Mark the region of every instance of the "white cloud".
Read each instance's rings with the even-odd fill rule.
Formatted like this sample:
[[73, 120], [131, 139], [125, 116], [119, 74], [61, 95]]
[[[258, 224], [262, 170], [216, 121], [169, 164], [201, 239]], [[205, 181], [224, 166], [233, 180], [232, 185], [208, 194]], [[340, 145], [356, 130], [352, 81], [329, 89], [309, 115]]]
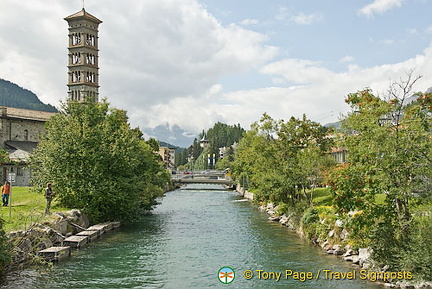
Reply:
[[374, 15], [375, 14], [382, 14], [389, 10], [390, 10], [396, 7], [401, 7], [402, 5], [403, 0], [374, 0], [373, 2], [363, 7], [359, 10], [359, 14], [362, 14], [369, 17]]
[[[122, 106], [132, 105], [136, 107], [159, 105], [172, 99], [183, 97], [195, 97], [199, 96], [217, 82], [223, 76], [236, 73], [245, 72], [255, 68], [272, 59], [278, 52], [277, 48], [265, 45], [267, 40], [266, 36], [250, 30], [245, 29], [235, 24], [223, 26], [194, 0], [150, 0], [145, 2], [145, 6], [140, 13], [135, 11], [136, 7], [132, 7], [123, 12], [128, 21], [106, 21], [100, 31], [110, 31], [101, 35], [101, 40], [104, 44], [106, 52], [102, 52], [101, 64], [105, 60], [105, 77], [101, 75], [103, 90], [108, 92], [110, 98], [116, 99], [115, 104]], [[102, 16], [108, 19], [116, 19], [118, 12], [114, 9], [106, 9]], [[118, 1], [111, 0], [109, 6], [114, 6]], [[143, 91], [147, 95], [137, 95], [137, 91]], [[119, 45], [125, 47], [119, 51]]]
[[407, 29], [407, 32], [410, 34], [414, 35], [418, 35], [419, 33], [417, 29], [411, 28], [412, 29]]
[[395, 43], [396, 41], [392, 39], [384, 39], [380, 41], [382, 42], [381, 43], [385, 44], [386, 45], [391, 45]]
[[246, 26], [252, 25], [256, 25], [260, 23], [259, 22], [257, 19], [245, 19], [239, 24]]
[[323, 17], [321, 14], [311, 14], [307, 15], [302, 12], [301, 12], [296, 15], [291, 17], [291, 21], [295, 22], [296, 24], [305, 25], [310, 25], [316, 22], [322, 21]]
[[192, 131], [199, 132], [203, 127], [208, 128], [218, 121], [233, 124], [240, 123], [246, 128], [251, 124], [259, 119], [262, 114], [266, 112], [276, 119], [287, 119], [292, 116], [300, 117], [304, 112], [311, 119], [324, 123], [336, 121], [341, 113], [346, 113], [349, 108], [344, 102], [344, 98], [349, 93], [369, 87], [377, 94], [385, 93], [392, 81], [397, 81], [404, 78], [409, 70], [415, 68], [415, 74], [426, 76], [415, 86], [415, 91], [423, 91], [432, 86], [432, 76], [428, 72], [432, 71], [432, 44], [424, 53], [399, 63], [364, 68], [350, 63], [346, 71], [336, 72], [323, 68], [321, 62], [299, 59], [286, 59], [265, 65], [261, 72], [270, 75], [279, 80], [277, 86], [248, 90], [242, 90], [227, 92], [220, 86], [212, 87], [200, 98], [185, 97], [172, 100], [167, 103], [151, 107], [147, 112], [142, 114], [143, 122], [154, 125], [166, 122], [172, 122], [179, 123], [182, 128]]
[[283, 20], [287, 19], [287, 18], [289, 14], [289, 9], [287, 7], [281, 6], [278, 8], [278, 12], [276, 16], [275, 15], [275, 19], [279, 21], [283, 21]]
[[352, 56], [347, 55], [347, 56], [344, 57], [339, 60], [339, 62], [346, 63], [346, 62], [350, 62], [354, 61], [354, 57]]
[[[236, 24], [223, 25], [195, 0], [104, 0], [104, 5], [97, 5], [90, 1], [85, 9], [105, 22], [100, 25], [100, 73], [101, 97], [107, 96], [113, 106], [126, 109], [134, 126], [153, 127], [161, 124], [178, 125], [187, 131], [196, 132], [211, 127], [217, 120], [232, 124], [240, 123], [245, 127], [258, 120], [263, 112], [267, 112], [275, 118], [287, 119], [292, 115], [299, 116], [303, 113], [318, 121], [334, 121], [339, 112], [344, 112], [347, 108], [342, 99], [349, 93], [368, 87], [384, 93], [392, 80], [397, 80], [412, 68], [417, 68], [416, 73], [425, 75], [416, 90], [424, 91], [432, 85], [432, 45], [421, 54], [399, 63], [378, 66], [362, 67], [353, 64], [354, 56], [347, 55], [341, 59], [349, 67], [344, 71], [334, 71], [326, 67], [324, 61], [313, 61], [304, 57], [280, 59], [279, 48], [269, 45], [267, 36]], [[0, 9], [0, 77], [17, 83], [35, 92], [43, 101], [55, 104], [61, 99], [65, 99], [67, 90], [67, 24], [62, 18], [80, 10], [79, 4], [72, 1], [44, 0], [21, 1], [1, 0], [4, 9]], [[228, 91], [220, 84], [222, 79], [246, 74], [264, 75], [265, 81], [254, 84], [255, 89]], [[292, 21], [288, 8], [279, 7], [279, 20]], [[369, 7], [370, 15], [385, 10]], [[253, 18], [242, 21], [242, 25], [255, 23]], [[273, 82], [272, 87], [265, 87], [269, 77]], [[308, 18], [303, 13], [305, 25]], [[310, 17], [311, 21], [319, 19]]]
[[276, 20], [281, 21], [286, 21], [293, 22], [300, 25], [310, 25], [316, 22], [322, 21], [324, 17], [323, 16], [322, 14], [314, 14], [316, 13], [308, 14], [303, 13], [305, 12], [300, 12], [295, 15], [293, 15], [287, 7], [279, 7], [277, 15], [275, 17]]
[[280, 61], [274, 62], [265, 66], [261, 71], [262, 73], [272, 75], [282, 76], [288, 83], [305, 84], [317, 82], [321, 82], [325, 81], [324, 76], [331, 77], [332, 72], [322, 67], [320, 62], [308, 60], [300, 59], [285, 59]]
[[[278, 48], [266, 45], [267, 36], [233, 24], [224, 26], [204, 9], [196, 0], [151, 0], [145, 1], [129, 0], [127, 4], [114, 0], [105, 0], [103, 5], [94, 5], [85, 9], [103, 21], [99, 28], [101, 97], [108, 97], [113, 104], [120, 107], [145, 107], [161, 104], [180, 97], [196, 97], [213, 86], [223, 76], [250, 71], [277, 56]], [[2, 53], [0, 57], [0, 77], [13, 81], [35, 92], [43, 101], [57, 104], [60, 99], [66, 99], [67, 63], [67, 23], [62, 18], [79, 10], [80, 6], [52, 0], [41, 0], [25, 1], [2, 0], [2, 6], [9, 8], [0, 10], [0, 49]], [[44, 17], [39, 16], [43, 11]]]

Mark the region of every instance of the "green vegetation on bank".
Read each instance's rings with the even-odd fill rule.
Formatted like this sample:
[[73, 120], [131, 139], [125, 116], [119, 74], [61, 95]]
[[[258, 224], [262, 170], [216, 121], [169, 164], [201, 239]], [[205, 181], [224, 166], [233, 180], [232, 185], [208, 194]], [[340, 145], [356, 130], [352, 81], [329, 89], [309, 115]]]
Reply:
[[[7, 239], [5, 233], [8, 232], [18, 230], [27, 230], [33, 223], [37, 222], [42, 223], [50, 217], [44, 214], [46, 204], [46, 200], [41, 192], [38, 193], [28, 187], [12, 187], [12, 206], [10, 212], [10, 207], [0, 207], [0, 272], [4, 271], [6, 265], [8, 265], [11, 260], [11, 255], [10, 253], [12, 246]], [[63, 212], [67, 210], [58, 206], [54, 200], [52, 210]], [[11, 211], [11, 217], [8, 216]]]
[[[1, 207], [0, 215], [4, 222], [4, 230], [7, 232], [18, 230], [27, 230], [33, 223], [38, 222], [40, 223], [49, 218], [49, 217], [44, 214], [46, 205], [46, 201], [42, 191], [36, 192], [32, 187], [12, 187], [12, 203], [11, 218], [9, 218], [9, 207]], [[51, 211], [56, 212], [64, 212], [70, 209], [59, 206], [57, 200], [54, 199], [51, 206]]]
[[[429, 239], [432, 234], [432, 166], [431, 117], [432, 99], [431, 94], [421, 93], [412, 94], [412, 88], [418, 79], [409, 72], [407, 79], [393, 84], [385, 98], [376, 97], [369, 88], [347, 95], [346, 102], [353, 110], [343, 118], [341, 131], [332, 131], [306, 118], [291, 118], [287, 121], [273, 119], [266, 113], [259, 122], [254, 123], [241, 140], [235, 152], [232, 175], [242, 186], [255, 193], [255, 200], [262, 204], [269, 202], [278, 205], [278, 213], [291, 215], [308, 238], [317, 241], [327, 240], [350, 245], [354, 248], [369, 247], [373, 249], [373, 258], [379, 268], [387, 264], [392, 271], [411, 271], [417, 279], [431, 280], [432, 272], [432, 244]], [[348, 149], [348, 163], [336, 164], [328, 157], [332, 147]]]
[[[9, 218], [9, 207], [2, 207], [0, 214], [0, 273], [4, 270], [11, 260], [11, 247], [5, 235], [5, 231], [26, 230], [34, 223], [49, 221], [50, 217], [44, 214], [46, 203], [43, 191], [48, 182], [52, 182], [56, 196], [50, 209], [61, 212], [71, 209], [81, 209], [94, 223], [113, 220], [127, 222], [139, 221], [144, 214], [156, 204], [156, 199], [164, 194], [170, 183], [170, 176], [163, 166], [158, 151], [158, 143], [155, 139], [144, 140], [140, 130], [131, 128], [125, 111], [109, 107], [106, 101], [98, 103], [88, 102], [84, 103], [70, 102], [64, 105], [61, 111], [46, 123], [46, 133], [42, 136], [38, 147], [31, 156], [30, 165], [32, 172], [33, 188], [12, 187], [12, 214]], [[7, 160], [8, 155], [1, 151], [0, 159]]]
[[58, 203], [67, 208], [74, 208], [82, 210], [94, 222], [117, 220], [128, 222], [138, 221], [144, 213], [154, 206], [158, 197], [162, 196], [170, 180], [170, 175], [163, 167], [158, 154], [158, 143], [154, 140], [145, 141], [140, 130], [131, 128], [125, 111], [109, 107], [106, 101], [98, 103], [89, 102], [83, 103], [69, 102], [46, 126], [46, 133], [42, 138], [37, 149], [32, 153], [31, 164], [33, 175], [32, 181], [37, 192], [45, 187], [48, 181], [54, 184]]

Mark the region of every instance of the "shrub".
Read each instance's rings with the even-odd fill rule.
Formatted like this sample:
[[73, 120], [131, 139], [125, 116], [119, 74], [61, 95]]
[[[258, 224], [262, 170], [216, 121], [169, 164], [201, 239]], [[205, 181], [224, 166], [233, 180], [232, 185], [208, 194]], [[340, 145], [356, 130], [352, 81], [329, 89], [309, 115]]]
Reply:
[[431, 280], [432, 276], [432, 243], [430, 239], [432, 235], [432, 216], [423, 216], [421, 217], [417, 217], [412, 227], [411, 239], [407, 246], [407, 250], [400, 253], [400, 265], [403, 270], [411, 271], [413, 273], [414, 277], [418, 279]]
[[4, 273], [5, 269], [5, 267], [9, 264], [11, 260], [10, 249], [11, 246], [6, 236], [4, 229], [4, 221], [1, 217], [0, 220], [0, 274]]

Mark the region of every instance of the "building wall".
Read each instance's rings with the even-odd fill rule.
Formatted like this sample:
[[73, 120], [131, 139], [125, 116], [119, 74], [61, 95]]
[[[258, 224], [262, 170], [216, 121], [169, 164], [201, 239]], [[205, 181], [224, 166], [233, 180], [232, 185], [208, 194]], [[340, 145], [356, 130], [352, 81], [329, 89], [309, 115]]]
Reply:
[[[45, 124], [55, 113], [46, 112], [22, 109], [6, 107], [0, 107], [0, 145], [2, 148], [6, 148], [5, 142], [10, 141], [14, 141], [31, 142], [36, 143], [40, 141], [40, 136], [44, 134], [45, 130]], [[11, 172], [16, 174], [14, 186], [30, 186], [31, 171], [25, 162], [28, 160], [20, 160], [18, 164], [0, 164], [0, 170], [2, 181], [3, 183]]]
[[165, 168], [170, 169], [174, 169], [175, 159], [175, 150], [167, 147], [159, 147], [159, 154], [162, 158]]
[[334, 159], [336, 163], [346, 163], [347, 161], [347, 157], [348, 151], [344, 148], [341, 148], [337, 149], [333, 149], [333, 152], [332, 150], [331, 154]]
[[31, 171], [29, 167], [25, 164], [22, 164], [18, 165], [2, 165], [0, 166], [2, 177], [2, 185], [6, 179], [7, 180], [9, 173], [16, 173], [15, 182], [11, 185], [16, 186], [29, 186], [30, 184], [31, 175]]
[[6, 141], [25, 141], [38, 142], [41, 135], [45, 132], [44, 125], [55, 113], [36, 111], [6, 107], [0, 107], [0, 142], [2, 145]]
[[3, 143], [6, 141], [25, 141], [38, 142], [40, 137], [45, 131], [43, 122], [34, 121], [28, 120], [4, 119], [2, 118], [0, 122], [1, 123], [0, 128], [0, 142]]

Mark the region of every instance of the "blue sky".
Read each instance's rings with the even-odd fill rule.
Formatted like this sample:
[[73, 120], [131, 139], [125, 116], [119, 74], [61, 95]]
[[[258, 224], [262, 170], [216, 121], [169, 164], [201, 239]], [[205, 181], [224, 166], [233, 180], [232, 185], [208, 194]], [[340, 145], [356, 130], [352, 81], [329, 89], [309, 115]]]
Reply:
[[[379, 65], [402, 62], [416, 54], [421, 54], [425, 48], [430, 45], [432, 33], [432, 22], [430, 18], [431, 1], [380, 1], [390, 3], [395, 2], [394, 6], [388, 4], [388, 10], [362, 10], [374, 1], [243, 1], [214, 1], [208, 0], [202, 2], [211, 14], [215, 15], [224, 25], [236, 23], [264, 34], [268, 36], [268, 44], [274, 45], [281, 48], [280, 54], [277, 58], [286, 57], [318, 61], [325, 67], [334, 71], [342, 72], [347, 69], [347, 64], [354, 63], [362, 67], [373, 67]], [[269, 79], [262, 79], [268, 84]], [[251, 83], [252, 87], [257, 84]]]
[[[432, 86], [432, 0], [361, 0], [356, 1], [288, 0], [122, 0], [86, 0], [85, 5], [86, 10], [103, 21], [100, 27], [100, 96], [107, 97], [113, 106], [127, 110], [132, 125], [145, 129], [167, 124], [171, 127], [178, 126], [192, 133], [198, 133], [219, 121], [229, 124], [241, 124], [246, 129], [265, 112], [277, 119], [287, 119], [292, 116], [300, 117], [304, 112], [309, 118], [323, 123], [337, 121], [340, 115], [349, 111], [343, 99], [349, 93], [369, 87], [377, 94], [384, 97], [390, 84], [404, 78], [410, 70], [415, 69], [414, 75], [423, 75], [413, 90], [424, 91]], [[57, 106], [67, 97], [67, 24], [63, 18], [80, 10], [83, 3], [79, 0], [34, 0], [30, 1], [0, 0], [0, 77], [14, 82], [35, 92], [44, 101]], [[163, 141], [177, 143], [175, 137]]]

